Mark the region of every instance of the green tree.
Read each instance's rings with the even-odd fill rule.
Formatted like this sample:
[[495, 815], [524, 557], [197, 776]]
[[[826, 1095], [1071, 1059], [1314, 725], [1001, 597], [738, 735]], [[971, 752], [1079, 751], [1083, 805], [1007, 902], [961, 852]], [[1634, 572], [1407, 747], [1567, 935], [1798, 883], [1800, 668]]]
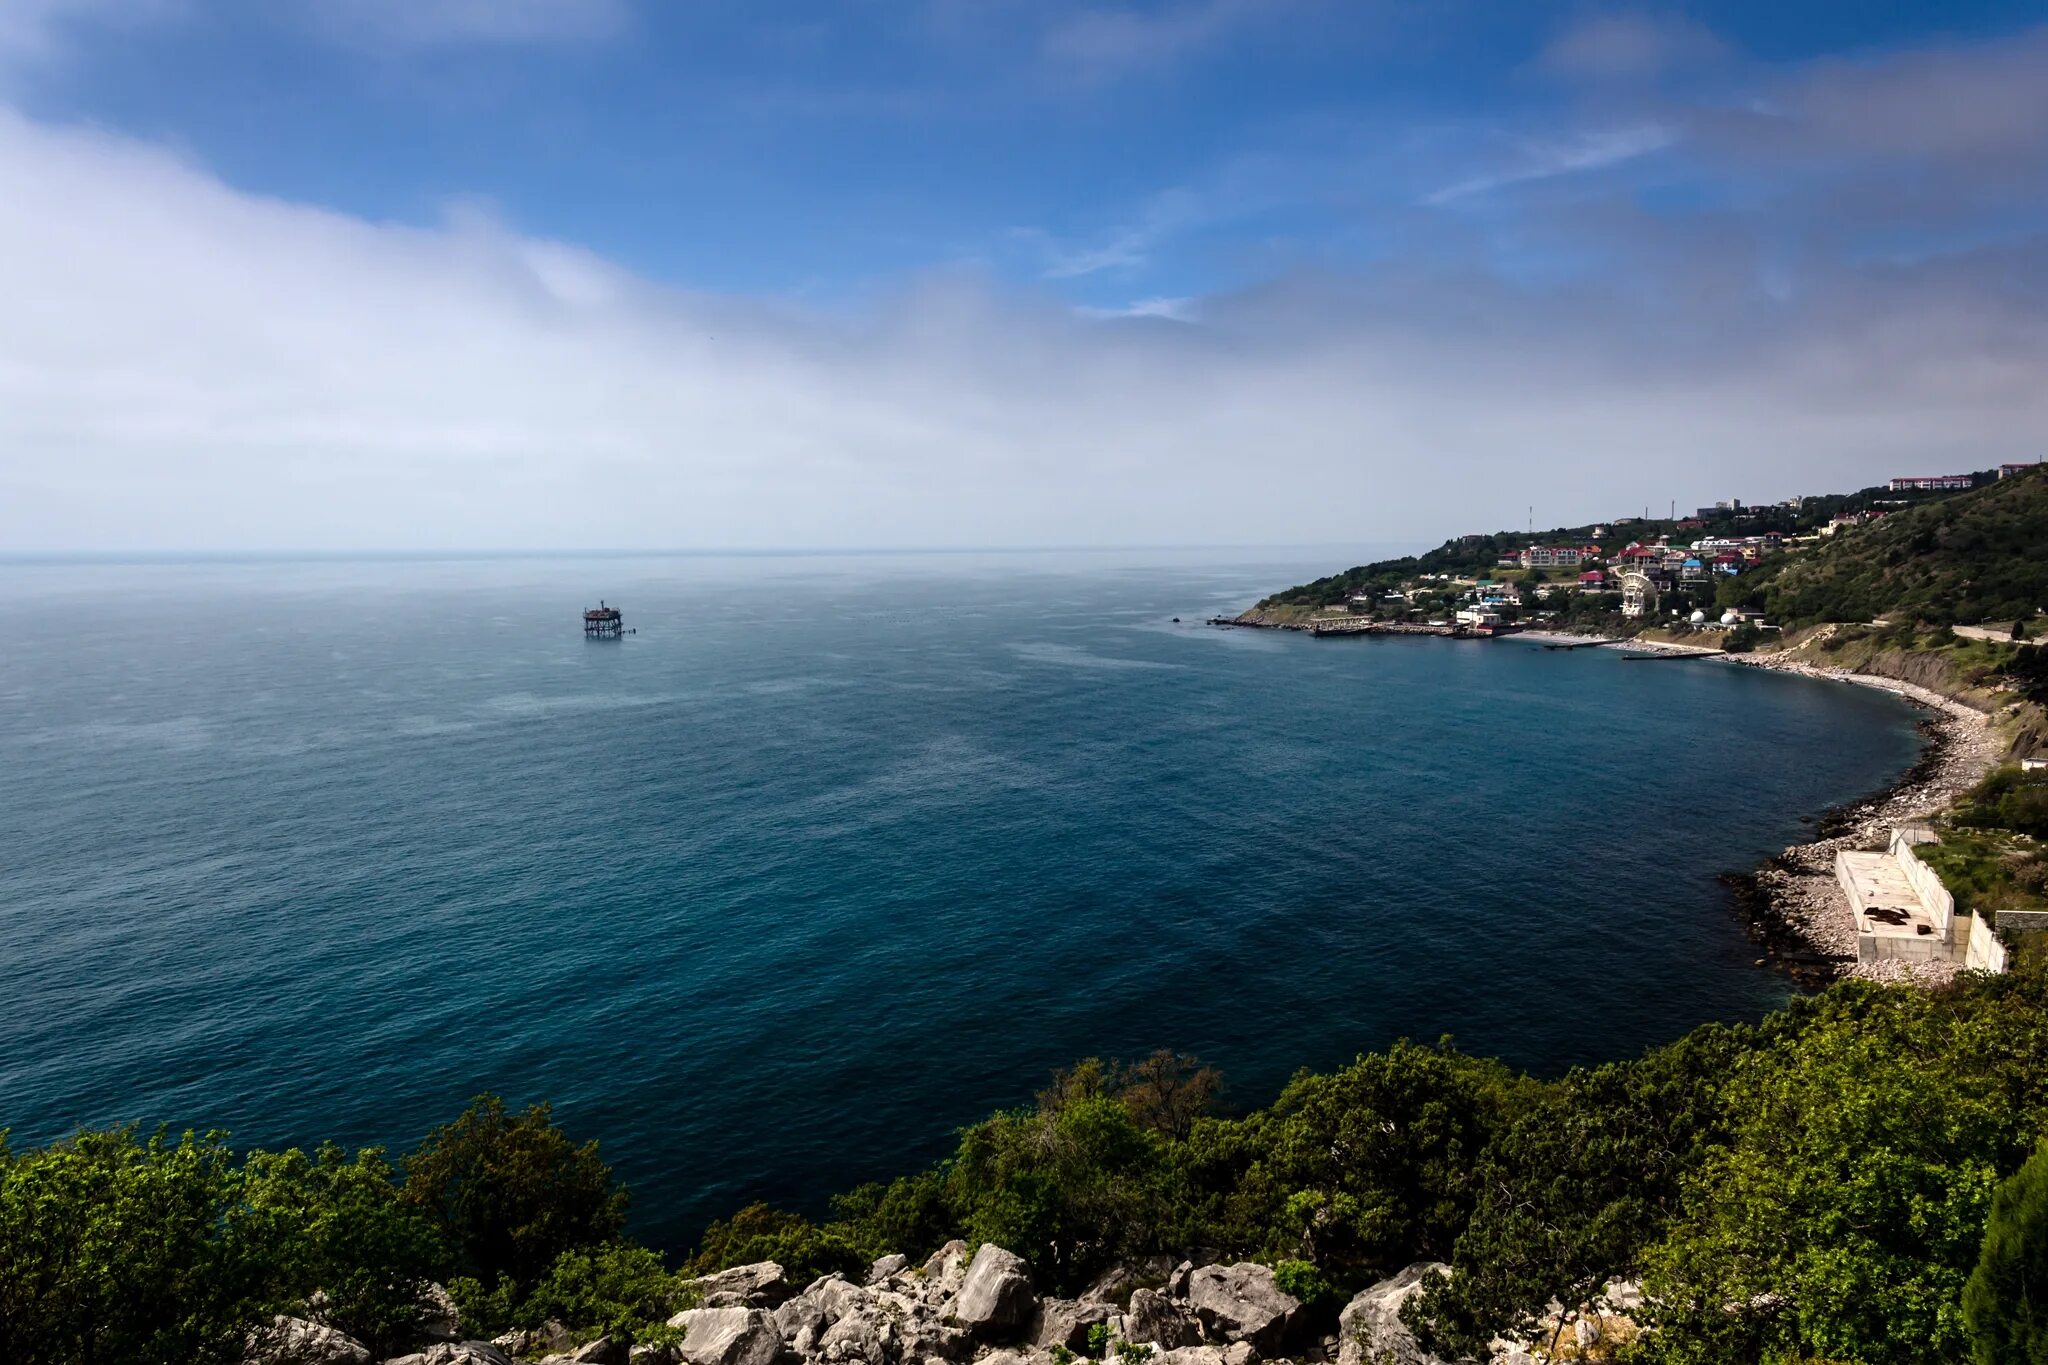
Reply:
[[1977, 1266], [1963, 1292], [1963, 1313], [1976, 1365], [2048, 1365], [2048, 1144], [2043, 1144], [1995, 1193]]
[[568, 1251], [558, 1258], [513, 1313], [511, 1326], [537, 1327], [549, 1319], [571, 1325], [581, 1333], [600, 1333], [631, 1342], [684, 1306], [679, 1278], [667, 1269], [658, 1253], [636, 1245], [616, 1243], [585, 1250]]
[[340, 1147], [327, 1143], [310, 1156], [296, 1148], [280, 1153], [252, 1152], [244, 1163], [240, 1201], [232, 1216], [231, 1236], [260, 1268], [267, 1295], [280, 1311], [297, 1311], [316, 1290], [326, 1298], [325, 1318], [381, 1356], [398, 1352], [416, 1338], [423, 1290], [430, 1281], [448, 1272], [448, 1251], [436, 1227], [419, 1209], [403, 1200], [381, 1148], [363, 1149], [351, 1160]]
[[551, 1106], [539, 1103], [513, 1115], [497, 1095], [479, 1096], [455, 1121], [432, 1130], [420, 1146], [405, 1158], [404, 1198], [439, 1226], [460, 1267], [489, 1287], [504, 1276], [522, 1291], [529, 1289], [563, 1252], [614, 1240], [623, 1226], [627, 1198], [600, 1157], [596, 1140], [577, 1145], [552, 1121]]
[[221, 1234], [239, 1193], [240, 1177], [223, 1134], [185, 1135], [174, 1143], [162, 1130], [140, 1142], [132, 1128], [81, 1132], [67, 1142], [15, 1155], [0, 1139], [0, 1359], [11, 1365], [203, 1365], [240, 1360], [243, 1333], [259, 1310], [258, 1268]]
[[837, 1228], [821, 1228], [800, 1215], [757, 1203], [741, 1208], [728, 1219], [712, 1223], [705, 1232], [700, 1249], [685, 1267], [689, 1274], [702, 1275], [733, 1266], [769, 1261], [781, 1263], [790, 1277], [803, 1282], [833, 1272], [852, 1274], [871, 1260]]

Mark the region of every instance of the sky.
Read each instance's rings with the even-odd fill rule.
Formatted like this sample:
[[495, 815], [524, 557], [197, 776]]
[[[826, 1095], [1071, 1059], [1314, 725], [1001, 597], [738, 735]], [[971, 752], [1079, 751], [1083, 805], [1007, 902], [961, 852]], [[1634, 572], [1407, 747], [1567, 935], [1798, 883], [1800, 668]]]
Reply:
[[2048, 452], [2048, 6], [1967, 0], [1930, 4], [1739, 0], [1650, 8], [1525, 0], [218, 0], [0, 0], [0, 553], [1369, 544], [1865, 486], [1894, 474], [1979, 469]]

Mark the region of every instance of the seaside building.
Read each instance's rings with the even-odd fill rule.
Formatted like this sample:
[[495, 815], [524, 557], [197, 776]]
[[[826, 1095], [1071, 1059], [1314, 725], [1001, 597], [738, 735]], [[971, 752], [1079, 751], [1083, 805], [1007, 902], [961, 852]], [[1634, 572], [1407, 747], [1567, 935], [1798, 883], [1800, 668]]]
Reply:
[[1939, 841], [1925, 824], [1895, 827], [1884, 853], [1842, 850], [1836, 857], [1835, 874], [1855, 920], [1859, 960], [1951, 961], [1973, 970], [2002, 972], [2007, 956], [1988, 915], [1959, 914], [1941, 878], [1913, 851], [1916, 846]]
[[1532, 545], [1524, 549], [1519, 557], [1520, 567], [1528, 568], [1576, 567], [1586, 555], [1580, 546], [1544, 546]]
[[1964, 491], [1975, 486], [1975, 477], [1969, 474], [1954, 474], [1941, 476], [1905, 476], [1892, 478], [1889, 482], [1889, 491]]
[[2038, 462], [2003, 463], [1998, 467], [1997, 476], [2000, 480], [2029, 471], [2038, 465]]

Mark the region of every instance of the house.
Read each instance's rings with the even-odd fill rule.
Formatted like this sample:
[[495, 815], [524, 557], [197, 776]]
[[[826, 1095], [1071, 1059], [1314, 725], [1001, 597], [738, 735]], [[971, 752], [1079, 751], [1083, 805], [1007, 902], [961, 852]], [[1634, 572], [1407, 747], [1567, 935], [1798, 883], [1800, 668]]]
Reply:
[[1497, 558], [1497, 567], [1515, 568], [1522, 567], [1523, 560], [1518, 556], [1508, 555]]
[[1680, 531], [1695, 530], [1703, 528], [1704, 522], [1700, 517], [1689, 517], [1676, 522], [1676, 529]]
[[1714, 572], [1726, 575], [1738, 575], [1743, 571], [1744, 563], [1742, 555], [1738, 553], [1726, 552], [1715, 556], [1711, 562]]
[[1463, 627], [1490, 629], [1500, 626], [1504, 620], [1498, 611], [1487, 606], [1460, 608], [1455, 615], [1456, 624]]
[[2027, 471], [2035, 467], [2037, 462], [2032, 463], [2002, 463], [1997, 470], [1997, 477], [2001, 480]]
[[1593, 569], [1579, 575], [1579, 582], [1582, 588], [1593, 589], [1604, 589], [1607, 583], [1607, 575], [1599, 569]]
[[1682, 582], [1699, 582], [1705, 580], [1708, 572], [1705, 563], [1697, 557], [1687, 557], [1681, 563], [1679, 573]]
[[1525, 568], [1573, 567], [1580, 563], [1584, 556], [1582, 550], [1576, 546], [1543, 546], [1531, 545], [1522, 552], [1519, 558], [1520, 565]]
[[1912, 476], [1894, 477], [1889, 482], [1889, 491], [1963, 491], [1975, 486], [1975, 477], [1966, 473], [1940, 476]]

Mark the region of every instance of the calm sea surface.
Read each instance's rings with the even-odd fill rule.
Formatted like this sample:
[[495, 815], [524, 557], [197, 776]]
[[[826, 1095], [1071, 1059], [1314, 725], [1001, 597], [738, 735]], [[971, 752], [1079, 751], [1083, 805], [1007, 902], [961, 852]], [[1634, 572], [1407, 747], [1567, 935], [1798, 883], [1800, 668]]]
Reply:
[[[1195, 554], [0, 566], [0, 1123], [19, 1145], [118, 1120], [231, 1129], [239, 1144], [411, 1142], [482, 1089], [553, 1102], [575, 1132], [596, 1135], [633, 1188], [640, 1236], [686, 1247], [703, 1221], [759, 1196], [816, 1210], [829, 1190], [915, 1168], [945, 1152], [956, 1126], [1029, 1097], [1051, 1069], [1084, 1055], [1188, 1049], [1224, 1067], [1235, 1104], [1262, 1104], [1296, 1067], [1328, 1068], [1403, 1035], [1458, 1041], [1540, 1071], [1629, 1054], [1707, 1019], [1753, 1018], [1787, 995], [1744, 940], [1716, 878], [1798, 838], [1803, 817], [1889, 782], [1917, 753], [1912, 711], [1884, 694], [1706, 663], [1623, 664], [1611, 651], [1545, 652], [1524, 642], [1325, 641], [1197, 624], [1347, 557]], [[638, 633], [615, 643], [585, 642], [577, 614], [602, 594]]]

